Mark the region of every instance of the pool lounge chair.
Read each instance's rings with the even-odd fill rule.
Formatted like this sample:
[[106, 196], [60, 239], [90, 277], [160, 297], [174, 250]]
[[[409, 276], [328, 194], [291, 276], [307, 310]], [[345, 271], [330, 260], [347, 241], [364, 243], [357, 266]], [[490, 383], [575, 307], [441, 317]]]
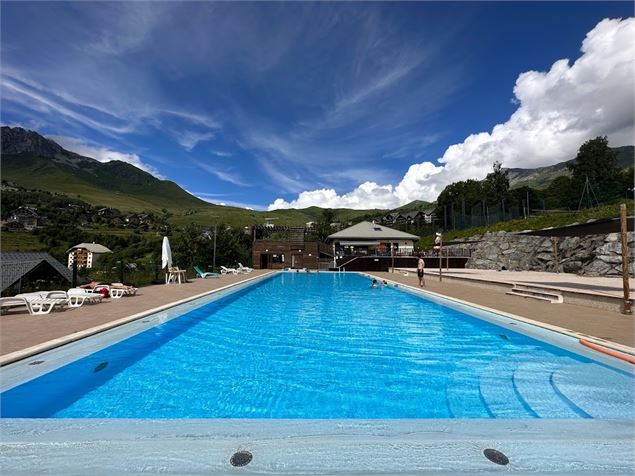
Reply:
[[221, 270], [221, 274], [234, 274], [234, 275], [238, 274], [238, 270], [234, 268], [229, 268], [222, 266], [220, 266]]
[[249, 273], [253, 271], [253, 268], [243, 266], [241, 263], [238, 263], [238, 272], [243, 273]]
[[82, 303], [94, 304], [101, 303], [103, 298], [102, 294], [96, 292], [81, 288], [72, 288], [67, 291], [67, 293], [69, 300], [69, 305], [72, 307], [80, 307], [78, 306], [73, 306], [73, 301], [78, 301], [82, 298]]
[[203, 272], [198, 266], [194, 266], [194, 268], [196, 272], [199, 277], [204, 279], [208, 277], [217, 278], [221, 277], [219, 273], [211, 272]]
[[124, 291], [124, 295], [127, 296], [133, 296], [137, 294], [138, 288], [128, 285], [126, 285], [122, 283], [111, 283], [110, 288], [113, 289], [120, 289]]
[[36, 315], [49, 314], [53, 309], [62, 307], [68, 303], [68, 297], [62, 297], [60, 293], [66, 294], [62, 291], [52, 292], [43, 292], [25, 293], [14, 296], [15, 297], [0, 298], [0, 307], [3, 313], [10, 308], [15, 307], [25, 306], [30, 315]]

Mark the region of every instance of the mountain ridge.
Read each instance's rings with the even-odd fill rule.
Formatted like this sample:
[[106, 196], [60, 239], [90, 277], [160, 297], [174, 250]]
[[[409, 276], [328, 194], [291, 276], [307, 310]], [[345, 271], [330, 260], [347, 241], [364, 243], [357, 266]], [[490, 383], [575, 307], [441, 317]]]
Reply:
[[[168, 210], [173, 216], [172, 222], [182, 225], [193, 222], [207, 224], [222, 221], [235, 225], [262, 223], [267, 218], [272, 218], [280, 225], [297, 225], [316, 220], [323, 209], [316, 206], [299, 209], [260, 211], [212, 204], [194, 196], [172, 181], [159, 179], [127, 162], [119, 161], [102, 162], [65, 149], [53, 140], [45, 137], [36, 132], [17, 127], [1, 126], [0, 151], [2, 155], [2, 178], [16, 183], [28, 189], [39, 189], [80, 198], [94, 205], [110, 206], [131, 212]], [[510, 187], [514, 188], [526, 185], [544, 189], [557, 176], [568, 174], [566, 166], [573, 159], [550, 166], [533, 169], [509, 168]], [[384, 215], [390, 211], [405, 212], [429, 208], [433, 203], [417, 200], [393, 209], [369, 209], [359, 210], [343, 208], [333, 209], [338, 221], [345, 222], [363, 217]], [[618, 152], [618, 160], [622, 166], [632, 165], [634, 149], [632, 145], [613, 149]]]
[[[556, 178], [563, 175], [570, 175], [567, 165], [575, 160], [575, 158], [574, 158], [548, 166], [530, 169], [520, 168], [505, 168], [509, 173], [510, 188], [518, 188], [524, 186], [540, 189], [547, 188], [550, 183]], [[610, 149], [617, 153], [617, 162], [623, 168], [632, 167], [635, 155], [635, 147], [631, 145], [612, 148]]]

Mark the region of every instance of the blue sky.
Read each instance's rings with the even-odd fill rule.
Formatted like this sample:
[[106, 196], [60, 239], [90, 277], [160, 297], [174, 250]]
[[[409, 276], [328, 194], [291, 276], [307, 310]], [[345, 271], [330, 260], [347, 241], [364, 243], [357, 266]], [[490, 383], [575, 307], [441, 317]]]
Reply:
[[605, 133], [614, 145], [632, 144], [633, 130], [633, 4], [629, 2], [422, 3], [58, 3], [2, 2], [2, 123], [27, 127], [57, 140], [65, 147], [101, 160], [124, 159], [161, 177], [173, 180], [195, 195], [212, 202], [253, 208], [310, 206], [391, 207], [417, 199], [431, 200], [452, 180], [483, 177], [496, 159], [511, 167], [534, 167], [572, 158], [582, 141]]

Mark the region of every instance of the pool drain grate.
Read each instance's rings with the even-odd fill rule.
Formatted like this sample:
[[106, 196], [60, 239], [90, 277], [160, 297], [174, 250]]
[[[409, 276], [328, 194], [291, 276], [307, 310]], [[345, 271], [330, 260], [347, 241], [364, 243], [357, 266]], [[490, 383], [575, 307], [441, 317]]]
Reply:
[[235, 453], [234, 453], [230, 459], [230, 464], [236, 467], [240, 467], [248, 465], [251, 461], [253, 457], [251, 453], [247, 451], [240, 451]]
[[499, 334], [499, 337], [504, 340], [509, 340], [508, 336], [504, 334]]
[[490, 461], [496, 464], [501, 465], [508, 465], [509, 461], [508, 457], [503, 453], [497, 450], [493, 449], [485, 449], [483, 452], [484, 456]]
[[108, 366], [108, 362], [103, 362], [101, 363], [95, 367], [93, 372], [95, 373], [99, 372], [104, 369]]

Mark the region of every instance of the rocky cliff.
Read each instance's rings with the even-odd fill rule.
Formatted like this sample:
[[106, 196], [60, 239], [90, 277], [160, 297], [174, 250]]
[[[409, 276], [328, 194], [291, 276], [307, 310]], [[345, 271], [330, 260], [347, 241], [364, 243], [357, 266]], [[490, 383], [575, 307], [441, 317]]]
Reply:
[[[554, 243], [551, 238], [515, 234], [504, 232], [499, 232], [469, 237], [470, 244], [460, 245], [471, 249], [471, 256], [465, 267], [476, 269], [500, 269], [504, 266], [507, 270], [556, 271], [554, 256]], [[590, 235], [579, 237], [567, 237], [558, 241], [558, 271], [590, 276], [621, 276], [621, 247], [620, 236], [617, 232], [606, 235]], [[635, 259], [633, 252], [635, 241], [635, 233], [629, 231], [628, 236], [630, 254], [630, 262], [629, 267], [631, 275], [635, 274]]]

